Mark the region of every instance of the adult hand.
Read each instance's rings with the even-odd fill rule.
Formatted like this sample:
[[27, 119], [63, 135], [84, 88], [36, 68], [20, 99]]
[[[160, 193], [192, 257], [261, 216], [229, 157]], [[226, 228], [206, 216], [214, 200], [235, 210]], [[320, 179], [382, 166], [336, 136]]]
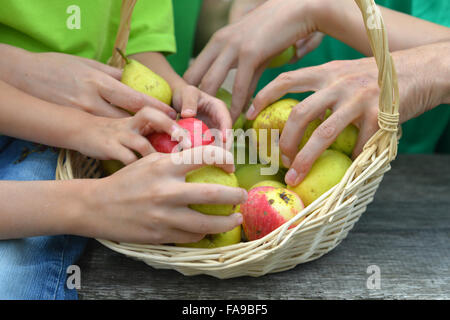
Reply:
[[[295, 63], [309, 53], [318, 47], [322, 41], [324, 34], [320, 32], [312, 32], [307, 36], [295, 42], [296, 54], [290, 63]], [[234, 23], [240, 20], [247, 14], [261, 5], [268, 0], [234, 0], [230, 8], [229, 19], [230, 24]]]
[[[318, 66], [302, 69], [281, 74], [258, 93], [253, 102], [254, 109], [247, 112], [248, 119], [254, 119], [258, 113], [270, 104], [288, 93], [313, 91], [313, 94], [294, 107], [286, 123], [280, 138], [280, 146], [283, 164], [290, 169], [286, 176], [286, 184], [296, 185], [302, 181], [315, 161], [323, 151], [329, 147], [344, 128], [351, 123], [359, 128], [359, 137], [353, 153], [353, 157], [358, 155], [367, 141], [378, 129], [378, 104], [379, 100], [378, 71], [373, 57], [364, 59], [345, 61], [335, 61]], [[400, 124], [448, 100], [449, 95], [449, 63], [442, 58], [449, 49], [449, 43], [440, 43], [392, 53], [397, 71], [400, 94]], [[304, 147], [299, 151], [297, 150], [308, 123], [323, 116], [329, 107], [333, 112], [314, 132]]]
[[311, 15], [311, 1], [285, 0], [271, 0], [261, 5], [246, 15], [240, 20], [217, 31], [183, 77], [189, 82], [209, 94], [215, 95], [231, 68], [238, 67], [233, 88], [231, 115], [233, 120], [237, 119], [253, 92], [262, 73], [272, 58], [297, 41], [306, 37], [317, 29]]
[[32, 53], [6, 45], [1, 45], [1, 51], [18, 62], [12, 63], [6, 58], [0, 65], [4, 80], [19, 89], [41, 99], [58, 104], [77, 108], [95, 115], [115, 118], [129, 116], [127, 112], [116, 107], [133, 112], [139, 111], [142, 107], [147, 106], [160, 110], [174, 118], [177, 114], [172, 108], [156, 99], [134, 90], [120, 82], [122, 71], [118, 69], [90, 59], [59, 53]]
[[[154, 153], [139, 160], [127, 166], [108, 177], [92, 181], [86, 191], [85, 209], [71, 233], [78, 234], [81, 229], [83, 235], [117, 241], [158, 244], [163, 243], [181, 243], [198, 241], [206, 235], [229, 231], [243, 222], [241, 213], [235, 213], [229, 216], [213, 216], [200, 213], [188, 208], [188, 204], [231, 204], [236, 205], [242, 203], [246, 200], [247, 194], [244, 189], [212, 184], [185, 183], [185, 176], [189, 171], [202, 167], [206, 163], [218, 166], [227, 172], [234, 171], [233, 158], [232, 154], [219, 147], [211, 146], [206, 146], [186, 150], [177, 154], [166, 154]], [[190, 160], [188, 164], [174, 164], [172, 156], [177, 156]], [[195, 164], [193, 151], [201, 152], [203, 164]], [[207, 158], [212, 153], [212, 159]]]

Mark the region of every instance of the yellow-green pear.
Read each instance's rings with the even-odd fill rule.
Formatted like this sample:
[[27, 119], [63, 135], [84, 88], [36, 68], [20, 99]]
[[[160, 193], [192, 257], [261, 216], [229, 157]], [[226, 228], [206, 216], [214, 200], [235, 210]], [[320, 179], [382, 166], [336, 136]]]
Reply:
[[268, 68], [276, 68], [282, 66], [286, 64], [294, 57], [296, 48], [294, 44], [286, 49], [281, 53], [272, 59], [269, 63]]
[[294, 187], [289, 186], [288, 188], [296, 193], [302, 200], [305, 206], [307, 206], [338, 183], [339, 183], [352, 163], [352, 162], [348, 156], [338, 151], [326, 149], [322, 154], [314, 163], [303, 181], [298, 185]]
[[[231, 187], [239, 187], [238, 181], [234, 173], [228, 173], [220, 168], [213, 166], [205, 166], [198, 169], [194, 170], [190, 172], [186, 175], [186, 182], [192, 183], [196, 183], [219, 184]], [[192, 209], [205, 214], [214, 215], [229, 215], [235, 212], [235, 206], [230, 204], [192, 204], [188, 206]]]
[[170, 106], [172, 99], [172, 90], [166, 80], [136, 60], [127, 58], [118, 48], [119, 52], [125, 60], [126, 64], [123, 70], [122, 75], [121, 82], [137, 91], [141, 92], [157, 99]]
[[184, 247], [197, 248], [215, 248], [227, 246], [235, 244], [241, 242], [241, 227], [240, 225], [229, 231], [217, 234], [210, 234], [205, 236], [204, 238], [197, 242], [189, 243], [184, 243], [176, 244], [176, 246]]
[[266, 175], [261, 173], [261, 168], [268, 168], [271, 166], [260, 164], [246, 164], [248, 165], [243, 165], [235, 171], [235, 175], [237, 178], [240, 187], [245, 189], [250, 190], [252, 186], [259, 182], [268, 180], [277, 181], [282, 183], [284, 176], [283, 172], [279, 170], [277, 173], [270, 175]]
[[[272, 130], [274, 129], [278, 130], [278, 138], [280, 137], [285, 125], [294, 106], [295, 106], [300, 102], [296, 99], [286, 98], [278, 101], [268, 106], [258, 114], [253, 123], [253, 129], [255, 129], [256, 137], [253, 138], [253, 143], [257, 143], [259, 154], [263, 163], [268, 163], [271, 159], [271, 155], [272, 143], [271, 139], [272, 135]], [[279, 152], [278, 160], [280, 167], [284, 167], [281, 161], [281, 152]], [[263, 135], [266, 135], [266, 143], [264, 143]], [[279, 146], [274, 144], [274, 146], [279, 148]]]
[[286, 188], [286, 186], [285, 184], [278, 181], [269, 180], [265, 180], [260, 182], [259, 182], [254, 185], [250, 188], [250, 190], [258, 187], [267, 187], [282, 188]]

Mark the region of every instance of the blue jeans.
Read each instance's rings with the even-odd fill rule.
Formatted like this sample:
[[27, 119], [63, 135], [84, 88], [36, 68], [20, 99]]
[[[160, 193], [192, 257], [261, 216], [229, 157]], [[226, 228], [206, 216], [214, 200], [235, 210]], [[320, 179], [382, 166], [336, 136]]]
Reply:
[[[42, 236], [20, 239], [0, 240], [0, 299], [77, 299], [76, 289], [69, 289], [66, 284], [68, 275], [67, 270], [69, 266], [75, 264], [85, 248], [88, 238], [66, 235], [57, 236]], [[52, 148], [0, 135], [0, 180], [54, 180], [58, 151]]]

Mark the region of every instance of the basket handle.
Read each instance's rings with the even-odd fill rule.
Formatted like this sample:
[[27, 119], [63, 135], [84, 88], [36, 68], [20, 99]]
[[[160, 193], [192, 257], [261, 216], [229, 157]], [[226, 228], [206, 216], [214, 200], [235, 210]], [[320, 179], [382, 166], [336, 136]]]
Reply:
[[119, 48], [122, 52], [126, 52], [126, 48], [128, 41], [131, 25], [131, 17], [137, 0], [123, 0], [121, 8], [121, 15], [120, 22], [114, 46], [112, 56], [108, 62], [109, 65], [122, 69], [125, 63], [120, 55], [115, 48]]
[[393, 60], [389, 51], [388, 38], [385, 25], [380, 10], [373, 0], [355, 0], [361, 11], [372, 51], [378, 67], [379, 72], [378, 77], [378, 84], [380, 88], [378, 122], [380, 129], [366, 144], [365, 149], [371, 148], [373, 145], [377, 145], [377, 155], [381, 154], [386, 148], [389, 148], [388, 156], [390, 162], [396, 157], [397, 151], [398, 140], [397, 136], [399, 120], [399, 92], [396, 72]]

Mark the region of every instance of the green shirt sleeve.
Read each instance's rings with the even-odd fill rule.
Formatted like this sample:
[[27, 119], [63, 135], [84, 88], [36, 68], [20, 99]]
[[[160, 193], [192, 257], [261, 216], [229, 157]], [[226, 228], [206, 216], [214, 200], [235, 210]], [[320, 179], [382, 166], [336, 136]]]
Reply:
[[136, 4], [132, 18], [130, 35], [127, 47], [127, 55], [148, 51], [153, 51], [166, 53], [172, 53], [176, 52], [176, 48], [172, 2], [171, 0], [145, 1], [139, 0]]

